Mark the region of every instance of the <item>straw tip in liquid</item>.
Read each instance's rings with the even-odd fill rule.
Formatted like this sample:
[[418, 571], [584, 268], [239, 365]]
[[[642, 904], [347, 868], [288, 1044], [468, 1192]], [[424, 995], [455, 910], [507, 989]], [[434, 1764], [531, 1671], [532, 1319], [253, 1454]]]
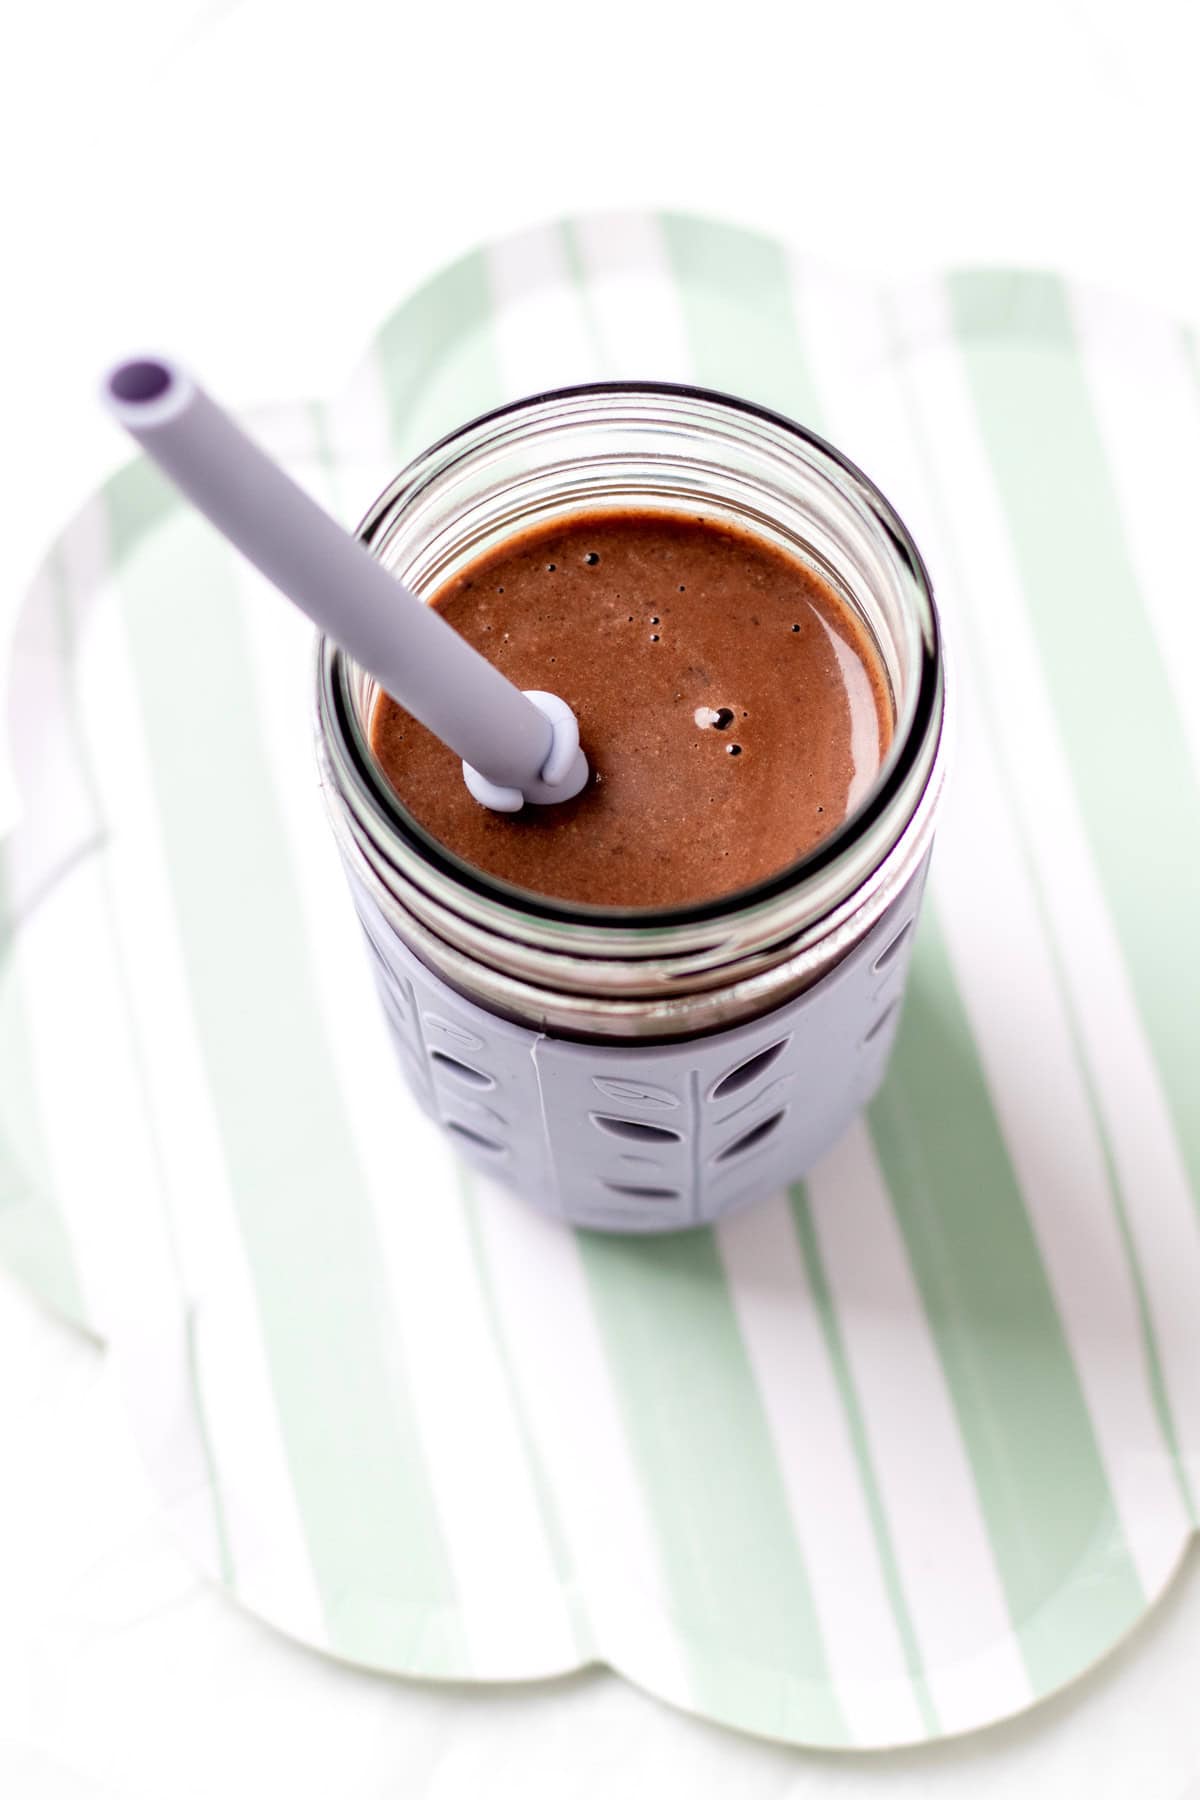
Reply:
[[525, 695], [551, 723], [550, 749], [538, 774], [519, 787], [500, 784], [464, 761], [462, 767], [465, 784], [477, 802], [490, 810], [505, 813], [518, 812], [525, 804], [544, 805], [560, 804], [577, 796], [589, 781], [589, 767], [580, 746], [578, 721], [569, 705], [558, 696], [541, 690], [524, 690]]

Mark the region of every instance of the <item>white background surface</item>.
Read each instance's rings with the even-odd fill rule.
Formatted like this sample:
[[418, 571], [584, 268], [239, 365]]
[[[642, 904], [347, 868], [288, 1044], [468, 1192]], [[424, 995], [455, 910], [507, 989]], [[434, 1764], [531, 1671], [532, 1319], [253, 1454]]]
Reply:
[[[178, 351], [235, 405], [338, 389], [380, 317], [435, 266], [485, 237], [585, 207], [671, 205], [730, 217], [791, 237], [825, 260], [891, 272], [967, 261], [1050, 265], [1129, 290], [1200, 325], [1200, 117], [1193, 92], [1200, 36], [1193, 0], [1019, 0], [986, 8], [961, 1], [609, 0], [406, 6], [399, 0], [29, 0], [5, 25], [0, 75], [0, 216], [8, 266], [0, 309], [0, 636], [54, 527], [126, 452], [91, 400], [97, 370], [114, 354], [145, 343]], [[279, 1640], [198, 1582], [160, 1530], [100, 1354], [0, 1280], [0, 1794], [56, 1797], [476, 1800], [719, 1794], [748, 1800], [891, 1794], [1173, 1800], [1200, 1793], [1200, 1582], [1195, 1559], [1138, 1638], [1087, 1682], [1022, 1720], [958, 1743], [892, 1756], [814, 1756], [759, 1744], [676, 1715], [602, 1672], [524, 1690], [423, 1687], [343, 1671]]]

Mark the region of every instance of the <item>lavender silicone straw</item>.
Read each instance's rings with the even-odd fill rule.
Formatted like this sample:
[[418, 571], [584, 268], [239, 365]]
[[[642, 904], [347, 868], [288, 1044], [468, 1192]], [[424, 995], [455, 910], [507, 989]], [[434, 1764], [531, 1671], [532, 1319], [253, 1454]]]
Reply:
[[[468, 783], [485, 802], [512, 811], [524, 798], [544, 802], [569, 798], [582, 787], [588, 774], [582, 754], [568, 744], [573, 721], [560, 701], [554, 725], [549, 716], [388, 571], [301, 490], [179, 366], [161, 357], [124, 360], [109, 371], [102, 388], [107, 408], [191, 501], [241, 553], [392, 696], [458, 754], [483, 781]], [[564, 713], [568, 730], [566, 747], [559, 732]]]

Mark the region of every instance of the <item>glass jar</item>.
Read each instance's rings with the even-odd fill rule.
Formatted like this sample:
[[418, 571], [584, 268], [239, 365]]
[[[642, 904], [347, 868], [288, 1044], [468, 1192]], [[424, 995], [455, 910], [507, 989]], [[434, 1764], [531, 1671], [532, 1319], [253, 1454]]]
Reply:
[[333, 827], [348, 868], [389, 930], [450, 987], [496, 1016], [566, 1039], [650, 1043], [700, 1036], [759, 1017], [805, 990], [845, 957], [916, 877], [928, 854], [943, 770], [944, 674], [940, 632], [929, 579], [909, 533], [879, 490], [839, 452], [794, 422], [734, 397], [662, 383], [607, 383], [547, 393], [492, 412], [444, 438], [404, 470], [372, 506], [359, 530], [369, 550], [421, 597], [429, 597], [475, 558], [512, 535], [566, 516], [606, 509], [695, 511], [763, 537], [812, 566], [858, 612], [877, 642], [891, 684], [895, 722], [892, 744], [876, 781], [855, 812], [801, 860], [765, 882], [692, 908], [625, 910], [568, 904], [518, 889], [464, 864], [413, 820], [375, 763], [367, 739], [377, 685], [326, 639], [319, 645], [317, 663], [318, 758]]

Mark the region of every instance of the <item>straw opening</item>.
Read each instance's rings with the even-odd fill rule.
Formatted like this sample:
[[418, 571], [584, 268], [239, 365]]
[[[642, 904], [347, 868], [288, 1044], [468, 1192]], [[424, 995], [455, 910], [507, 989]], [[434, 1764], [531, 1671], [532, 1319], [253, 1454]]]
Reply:
[[147, 404], [160, 399], [166, 394], [172, 383], [172, 371], [162, 362], [146, 359], [137, 359], [118, 365], [109, 376], [109, 389], [113, 398], [127, 405]]

